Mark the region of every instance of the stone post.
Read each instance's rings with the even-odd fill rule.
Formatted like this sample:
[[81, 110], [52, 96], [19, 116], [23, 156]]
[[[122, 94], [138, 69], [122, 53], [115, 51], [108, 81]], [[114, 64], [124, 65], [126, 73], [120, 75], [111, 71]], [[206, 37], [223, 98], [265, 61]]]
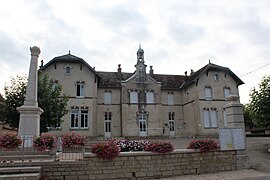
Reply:
[[34, 46], [35, 47], [30, 47], [31, 57], [30, 67], [27, 86], [25, 101], [23, 106], [17, 108], [20, 114], [19, 129], [18, 135], [22, 137], [22, 138], [27, 137], [35, 137], [39, 136], [40, 132], [40, 116], [43, 112], [43, 110], [42, 109], [38, 107], [37, 99], [38, 71], [37, 73], [38, 58], [41, 51], [38, 47]]
[[243, 105], [239, 102], [239, 97], [236, 95], [230, 95], [227, 99], [228, 103], [226, 105], [226, 109], [228, 128], [241, 128], [245, 130], [244, 117], [243, 109]]
[[[236, 95], [229, 95], [226, 100], [229, 102], [226, 105], [227, 123], [228, 123], [227, 127], [230, 128], [238, 128], [243, 129], [244, 137], [245, 144], [246, 144], [245, 133], [244, 114], [243, 110], [243, 106], [239, 101], [239, 97]], [[241, 169], [245, 169], [250, 167], [249, 160], [249, 158], [245, 149], [241, 150], [237, 150], [236, 155], [235, 162], [236, 160], [236, 168], [237, 170]]]

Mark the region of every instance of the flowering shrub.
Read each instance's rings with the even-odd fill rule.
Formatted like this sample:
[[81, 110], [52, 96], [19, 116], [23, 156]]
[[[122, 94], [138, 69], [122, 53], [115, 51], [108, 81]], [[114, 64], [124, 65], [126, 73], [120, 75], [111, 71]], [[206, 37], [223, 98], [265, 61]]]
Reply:
[[97, 155], [98, 158], [101, 158], [105, 160], [111, 160], [118, 156], [120, 151], [119, 147], [112, 141], [107, 142], [109, 143], [103, 144], [95, 144], [92, 149], [91, 152]]
[[151, 144], [145, 146], [144, 149], [146, 151], [150, 151], [158, 153], [165, 153], [172, 152], [174, 149], [173, 145], [169, 142], [155, 142]]
[[208, 139], [204, 140], [194, 140], [190, 141], [189, 145], [188, 145], [187, 149], [199, 149], [203, 152], [207, 152], [211, 150], [218, 149], [219, 147], [218, 143], [216, 141]]
[[10, 150], [18, 148], [19, 144], [20, 146], [22, 142], [21, 140], [18, 136], [10, 134], [8, 134], [0, 136], [0, 148], [7, 150]]
[[84, 146], [86, 141], [85, 137], [80, 135], [80, 134], [73, 132], [65, 134], [62, 138], [62, 145], [65, 147], [83, 146]]
[[145, 146], [151, 144], [151, 142], [150, 141], [142, 140], [114, 140], [113, 142], [120, 148], [120, 152], [137, 151], [143, 151]]
[[34, 148], [38, 150], [38, 151], [42, 151], [51, 150], [56, 147], [56, 142], [57, 140], [55, 136], [48, 134], [42, 134], [41, 136], [36, 138], [33, 143], [34, 144]]

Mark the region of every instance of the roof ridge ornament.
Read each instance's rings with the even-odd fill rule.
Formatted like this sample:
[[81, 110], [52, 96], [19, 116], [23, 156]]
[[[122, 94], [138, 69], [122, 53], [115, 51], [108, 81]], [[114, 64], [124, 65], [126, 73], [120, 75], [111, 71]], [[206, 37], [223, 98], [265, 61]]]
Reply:
[[69, 54], [70, 56], [70, 52], [71, 52], [69, 49]]

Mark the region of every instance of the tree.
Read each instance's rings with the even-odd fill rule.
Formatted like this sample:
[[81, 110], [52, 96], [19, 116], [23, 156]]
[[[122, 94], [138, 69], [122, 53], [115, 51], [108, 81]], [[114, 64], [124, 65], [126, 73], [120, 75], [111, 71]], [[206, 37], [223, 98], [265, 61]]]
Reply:
[[244, 115], [245, 127], [249, 129], [252, 128], [256, 127], [256, 124], [254, 124], [251, 114], [250, 104], [249, 106], [249, 104], [245, 104], [244, 107]]
[[19, 112], [15, 109], [18, 107], [22, 106], [24, 102], [26, 91], [27, 80], [26, 76], [17, 76], [14, 78], [13, 76], [10, 81], [10, 86], [6, 85], [4, 87], [4, 91], [5, 97], [4, 102], [0, 110], [0, 119], [6, 123], [7, 123], [12, 127], [18, 127], [19, 119]]
[[251, 100], [250, 101], [248, 105], [248, 110], [252, 119], [252, 122], [258, 127], [270, 127], [270, 76], [264, 76], [260, 83], [258, 90], [254, 88], [251, 90], [250, 95]]
[[[38, 80], [38, 101], [39, 107], [44, 110], [40, 117], [40, 132], [46, 132], [49, 130], [48, 127], [52, 128], [58, 126], [60, 122], [62, 117], [67, 113], [67, 104], [68, 100], [67, 96], [61, 94], [62, 89], [60, 85], [53, 89], [53, 82], [49, 80], [49, 78], [47, 75], [43, 77], [39, 75]], [[19, 113], [15, 108], [22, 106], [25, 98], [27, 82], [25, 76], [21, 77], [22, 76], [16, 76], [16, 78], [11, 78], [11, 84], [8, 88], [7, 84], [4, 88], [5, 96], [4, 105], [0, 108], [1, 119], [8, 123], [13, 127], [18, 127], [19, 121]]]

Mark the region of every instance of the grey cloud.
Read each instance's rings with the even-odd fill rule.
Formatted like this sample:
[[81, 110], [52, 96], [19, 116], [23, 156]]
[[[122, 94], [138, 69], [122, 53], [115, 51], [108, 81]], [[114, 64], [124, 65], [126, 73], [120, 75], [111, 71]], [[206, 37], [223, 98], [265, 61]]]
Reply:
[[132, 8], [128, 6], [121, 5], [117, 5], [109, 8], [100, 9], [96, 10], [97, 9], [92, 9], [88, 11], [88, 15], [98, 19], [104, 26], [113, 32], [117, 36], [122, 36], [118, 38], [122, 38], [138, 40], [144, 40], [148, 39], [151, 35], [147, 28], [147, 23], [148, 23], [144, 16], [141, 15], [136, 9], [137, 8]]
[[18, 43], [8, 36], [9, 35], [5, 33], [0, 31], [0, 42], [1, 52], [0, 63], [3, 64], [1, 63], [7, 64], [11, 66], [13, 65], [15, 66], [19, 66], [24, 64], [25, 60], [26, 59], [28, 58], [28, 54], [25, 54], [25, 47], [20, 46]]
[[204, 34], [204, 31], [202, 27], [190, 25], [178, 23], [170, 23], [168, 29], [169, 27], [168, 32], [169, 36], [178, 43], [187, 45], [196, 41], [201, 38]]

